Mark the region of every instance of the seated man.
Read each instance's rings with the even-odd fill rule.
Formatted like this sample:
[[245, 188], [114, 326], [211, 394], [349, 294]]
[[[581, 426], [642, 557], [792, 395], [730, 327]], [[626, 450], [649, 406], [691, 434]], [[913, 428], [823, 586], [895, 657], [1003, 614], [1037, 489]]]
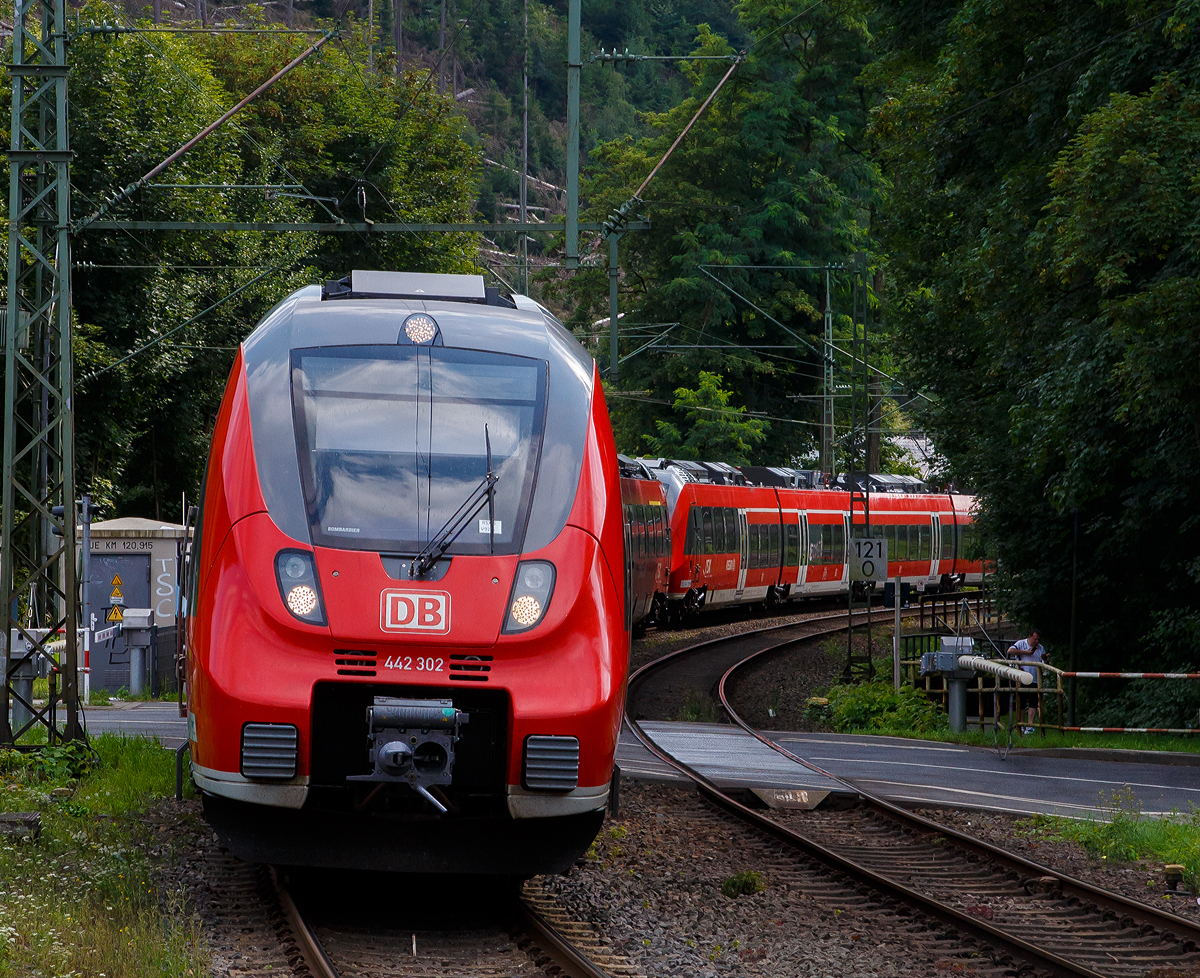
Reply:
[[[1040, 643], [1040, 632], [1036, 629], [1032, 629], [1027, 638], [1021, 639], [1010, 646], [1007, 652], [1010, 658], [1014, 658], [1023, 663], [1030, 662], [1045, 662], [1045, 648]], [[1037, 705], [1027, 706], [1027, 720], [1028, 726], [1022, 728], [1022, 734], [1032, 734], [1034, 730], [1033, 723]], [[1033, 677], [1035, 685], [1041, 685], [1039, 678], [1039, 668], [1032, 666], [1022, 666], [1023, 670]], [[1034, 702], [1036, 704], [1036, 693], [1030, 693], [1035, 697]]]

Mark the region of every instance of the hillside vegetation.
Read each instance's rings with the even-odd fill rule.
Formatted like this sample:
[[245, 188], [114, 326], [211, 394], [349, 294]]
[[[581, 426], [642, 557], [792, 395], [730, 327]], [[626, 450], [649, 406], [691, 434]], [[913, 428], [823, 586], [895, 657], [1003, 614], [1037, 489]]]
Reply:
[[[1105, 667], [1200, 667], [1200, 410], [1198, 293], [1200, 109], [1197, 57], [1200, 0], [1153, 7], [1136, 0], [878, 2], [773, 0], [584, 0], [583, 216], [600, 221], [630, 197], [725, 75], [734, 54], [742, 61], [630, 212], [652, 226], [621, 237], [621, 375], [607, 392], [620, 448], [762, 463], [814, 462], [822, 366], [820, 337], [827, 298], [833, 313], [840, 455], [847, 455], [851, 260], [865, 254], [878, 422], [885, 432], [924, 426], [940, 451], [937, 474], [979, 494], [986, 547], [1014, 615], [1040, 626], [1064, 666], [1073, 561], [1078, 560], [1079, 662]], [[296, 25], [343, 24], [337, 39], [161, 178], [161, 183], [227, 183], [275, 190], [142, 189], [119, 213], [144, 218], [456, 221], [512, 217], [521, 162], [523, 71], [528, 37], [531, 202], [548, 221], [564, 210], [566, 0], [304, 1], [292, 5]], [[298, 285], [364, 266], [485, 272], [511, 281], [517, 236], [83, 233], [76, 243], [81, 483], [106, 504], [106, 513], [180, 518], [182, 493], [196, 494], [209, 430], [237, 343], [269, 306]], [[143, 172], [303, 48], [297, 34], [153, 34], [77, 38], [71, 48], [77, 216]], [[571, 276], [555, 266], [563, 241], [547, 234], [532, 241], [533, 291], [560, 312], [608, 370], [606, 244], [584, 236], [590, 268]], [[1131, 709], [1197, 719], [1198, 693], [1124, 692]], [[208, 22], [281, 23], [287, 6], [202, 7]], [[148, 25], [149, 9], [91, 4], [80, 16]], [[601, 47], [681, 59], [614, 66], [588, 60]], [[196, 18], [193, 4], [167, 5], [174, 21]], [[390, 42], [398, 13], [405, 41], [398, 55]], [[910, 465], [885, 444], [884, 467]]]

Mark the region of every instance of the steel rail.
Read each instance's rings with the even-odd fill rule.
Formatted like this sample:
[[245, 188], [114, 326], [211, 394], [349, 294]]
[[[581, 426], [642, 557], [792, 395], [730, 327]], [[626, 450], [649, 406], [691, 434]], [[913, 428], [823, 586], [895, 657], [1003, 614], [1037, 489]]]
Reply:
[[576, 948], [567, 938], [524, 899], [518, 899], [515, 909], [519, 924], [531, 933], [540, 948], [550, 956], [563, 974], [571, 978], [613, 978], [610, 974], [602, 969]]
[[[736, 800], [699, 772], [660, 747], [626, 711], [625, 721], [636, 738], [655, 756], [693, 781], [701, 792], [727, 811], [770, 836], [879, 891], [893, 894], [932, 917], [959, 928], [983, 944], [1034, 962], [1059, 978], [1105, 978], [1102, 974], [995, 927], [867, 867], [816, 841], [765, 816]], [[633, 699], [634, 692], [649, 675], [684, 656], [737, 639], [779, 631], [781, 625], [716, 639], [678, 650], [642, 666], [629, 677], [627, 702]], [[722, 678], [719, 692], [730, 672], [754, 658], [769, 652], [779, 652], [804, 640], [841, 630], [841, 626], [830, 626], [805, 635], [759, 650], [734, 665]], [[867, 796], [862, 790], [775, 745], [795, 761], [844, 785], [866, 800]], [[773, 746], [770, 741], [742, 722], [742, 726], [757, 738]], [[1190, 930], [1195, 928], [1181, 918], [1164, 915], [1172, 924], [1176, 920]], [[844, 620], [840, 614], [806, 621]], [[1035, 867], [1040, 875], [1058, 875], [1040, 867]], [[936, 831], [945, 831], [944, 827], [928, 822]], [[1115, 894], [1108, 894], [1123, 905], [1124, 900]], [[803, 626], [802, 622], [781, 627], [793, 628]]]
[[[561, 973], [569, 978], [613, 978], [610, 974], [594, 963], [536, 909], [525, 900], [518, 898], [512, 908], [515, 923], [532, 937], [540, 950], [550, 957]], [[306, 965], [314, 978], [340, 978], [340, 974], [288, 891], [280, 881], [275, 869], [271, 868], [271, 876], [278, 902]]]
[[1200, 925], [1187, 919], [1133, 900], [1030, 860], [987, 842], [909, 811], [864, 788], [836, 776], [788, 750], [747, 723], [730, 704], [726, 691], [727, 681], [740, 669], [761, 656], [774, 652], [777, 648], [766, 648], [753, 653], [729, 668], [721, 678], [718, 688], [720, 702], [732, 721], [764, 744], [790, 760], [839, 783], [857, 794], [870, 809], [914, 829], [934, 832], [952, 839], [961, 847], [981, 855], [1011, 871], [1057, 879], [1064, 897], [1073, 897], [1132, 918], [1140, 924], [1175, 931], [1181, 930], [1194, 936], [1196, 945], [1200, 948]]
[[272, 866], [270, 873], [278, 901], [304, 961], [314, 978], [340, 978], [340, 974], [329, 958], [316, 935], [299, 910], [287, 889], [280, 881], [276, 871]]

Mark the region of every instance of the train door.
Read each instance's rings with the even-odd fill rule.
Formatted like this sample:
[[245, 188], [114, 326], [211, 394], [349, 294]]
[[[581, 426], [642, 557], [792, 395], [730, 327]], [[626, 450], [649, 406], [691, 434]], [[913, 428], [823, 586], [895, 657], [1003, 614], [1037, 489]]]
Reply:
[[932, 522], [929, 580], [933, 582], [939, 579], [939, 559], [941, 551], [941, 529], [940, 518], [938, 514], [933, 514], [931, 518]]
[[802, 512], [797, 513], [799, 540], [799, 563], [796, 569], [797, 577], [796, 589], [802, 588], [806, 581], [809, 558], [809, 530], [807, 514]]
[[746, 509], [737, 509], [740, 545], [739, 552], [739, 567], [735, 599], [740, 600], [744, 592], [749, 561], [749, 541], [748, 522]]
[[843, 515], [844, 531], [843, 561], [842, 568], [841, 579], [847, 588], [849, 585], [849, 554], [851, 546], [851, 514], [847, 513]]
[[623, 522], [624, 534], [625, 619], [626, 631], [631, 633], [634, 617], [634, 595], [633, 588], [634, 566], [632, 530], [632, 508], [628, 503], [622, 507], [624, 518]]

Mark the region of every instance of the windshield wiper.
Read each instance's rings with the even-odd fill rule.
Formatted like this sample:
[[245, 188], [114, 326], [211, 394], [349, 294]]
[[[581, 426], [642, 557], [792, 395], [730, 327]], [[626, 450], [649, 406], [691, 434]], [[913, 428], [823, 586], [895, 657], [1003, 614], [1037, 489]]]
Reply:
[[410, 566], [410, 577], [415, 579], [427, 573], [444, 554], [449, 547], [475, 516], [486, 502], [489, 514], [489, 531], [490, 549], [494, 553], [495, 522], [494, 517], [494, 489], [500, 478], [493, 471], [488, 426], [485, 425], [486, 475], [480, 483], [414, 559]]

